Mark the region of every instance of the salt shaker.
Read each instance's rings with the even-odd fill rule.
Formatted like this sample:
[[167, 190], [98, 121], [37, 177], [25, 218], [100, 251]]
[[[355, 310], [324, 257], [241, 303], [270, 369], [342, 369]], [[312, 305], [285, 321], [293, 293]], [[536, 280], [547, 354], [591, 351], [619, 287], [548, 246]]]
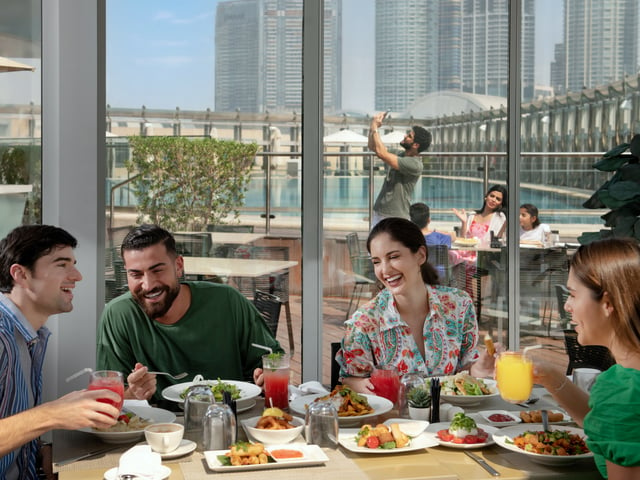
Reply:
[[199, 451], [203, 451], [203, 439], [204, 433], [203, 420], [209, 406], [215, 403], [215, 398], [210, 386], [200, 384], [189, 387], [185, 396], [184, 409], [184, 426], [185, 424], [184, 438], [191, 440], [196, 443], [196, 447]]
[[305, 434], [308, 444], [313, 444], [323, 447], [335, 449], [338, 447], [338, 435], [339, 431], [337, 410], [331, 402], [314, 402], [309, 405], [306, 415], [305, 424]]
[[207, 407], [207, 410], [202, 421], [204, 430], [203, 444], [204, 450], [222, 450], [227, 449], [236, 442], [236, 435], [237, 431], [235, 414], [229, 405], [222, 403], [216, 403]]

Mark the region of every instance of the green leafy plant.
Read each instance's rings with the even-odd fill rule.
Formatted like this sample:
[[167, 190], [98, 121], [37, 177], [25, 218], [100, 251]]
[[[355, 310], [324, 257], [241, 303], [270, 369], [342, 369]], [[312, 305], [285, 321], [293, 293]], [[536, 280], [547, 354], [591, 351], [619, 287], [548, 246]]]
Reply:
[[[601, 217], [605, 222], [605, 227], [610, 227], [596, 232], [585, 232], [578, 239], [581, 244], [586, 244], [602, 238], [615, 237], [632, 237], [640, 240], [640, 135], [635, 135], [630, 143], [624, 143], [615, 147], [603, 155], [602, 159], [595, 163], [593, 167], [601, 171], [614, 172], [612, 177], [599, 187], [589, 199], [582, 205], [586, 208], [593, 209], [607, 208], [611, 210]], [[630, 153], [626, 153], [629, 149]]]
[[30, 224], [41, 223], [41, 145], [2, 145], [0, 148], [0, 184], [7, 185], [32, 185], [32, 193], [28, 195], [24, 213], [23, 224]]
[[417, 408], [427, 408], [431, 406], [431, 397], [429, 391], [425, 387], [419, 386], [414, 386], [408, 391], [407, 396], [408, 403], [410, 407]]
[[207, 224], [217, 224], [230, 215], [238, 217], [238, 209], [243, 203], [251, 169], [258, 147], [256, 143], [246, 144], [209, 138], [191, 139], [180, 137], [130, 137], [129, 141], [132, 148], [131, 160], [127, 164], [128, 171], [140, 174], [133, 183], [137, 193], [139, 221], [150, 221], [171, 230], [205, 231]]

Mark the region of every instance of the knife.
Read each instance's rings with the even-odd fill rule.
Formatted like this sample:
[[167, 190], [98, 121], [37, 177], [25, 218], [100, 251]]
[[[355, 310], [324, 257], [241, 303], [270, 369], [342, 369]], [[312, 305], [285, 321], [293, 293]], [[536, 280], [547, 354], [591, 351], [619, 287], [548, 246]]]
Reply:
[[493, 476], [500, 476], [500, 473], [492, 467], [482, 458], [478, 456], [467, 450], [465, 450], [464, 453], [479, 464], [482, 467]]
[[74, 457], [60, 461], [55, 463], [58, 467], [62, 466], [81, 460], [95, 456], [115, 450], [122, 447], [122, 445], [116, 445], [118, 446], [113, 446], [96, 450]]

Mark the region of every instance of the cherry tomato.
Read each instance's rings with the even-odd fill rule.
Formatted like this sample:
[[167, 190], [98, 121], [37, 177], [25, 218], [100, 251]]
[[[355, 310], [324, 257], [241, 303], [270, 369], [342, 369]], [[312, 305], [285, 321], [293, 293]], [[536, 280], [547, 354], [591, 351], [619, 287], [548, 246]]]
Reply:
[[380, 442], [378, 437], [376, 436], [369, 436], [366, 441], [366, 445], [368, 448], [375, 449], [379, 447], [380, 446]]

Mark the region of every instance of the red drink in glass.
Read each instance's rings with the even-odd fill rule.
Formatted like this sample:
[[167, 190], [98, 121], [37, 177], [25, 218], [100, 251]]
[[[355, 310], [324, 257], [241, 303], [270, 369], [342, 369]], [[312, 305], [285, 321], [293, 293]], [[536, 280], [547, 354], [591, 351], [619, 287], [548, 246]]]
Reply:
[[107, 389], [117, 393], [120, 397], [119, 402], [114, 402], [110, 399], [104, 398], [99, 398], [98, 401], [112, 405], [119, 410], [122, 409], [124, 398], [124, 382], [122, 372], [103, 370], [105, 371], [100, 371], [92, 372], [88, 390], [96, 390]]
[[265, 403], [265, 407], [276, 407], [287, 411], [289, 407], [289, 401], [288, 388], [290, 373], [290, 357], [285, 355], [279, 357], [268, 355], [262, 357], [263, 364]]
[[399, 391], [400, 389], [400, 378], [394, 367], [375, 367], [370, 378], [371, 383], [374, 385], [374, 391], [376, 395], [383, 397], [393, 402], [394, 406], [397, 405]]

